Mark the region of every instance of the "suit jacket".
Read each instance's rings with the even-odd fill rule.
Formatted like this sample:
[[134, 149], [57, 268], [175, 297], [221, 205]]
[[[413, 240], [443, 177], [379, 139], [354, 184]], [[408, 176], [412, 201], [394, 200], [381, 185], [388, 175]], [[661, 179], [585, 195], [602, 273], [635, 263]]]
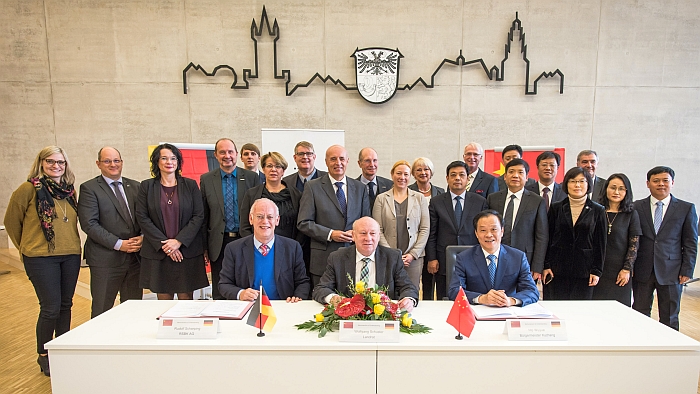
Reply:
[[[223, 190], [221, 176], [221, 171], [218, 167], [200, 176], [201, 193], [203, 201], [204, 211], [204, 244], [208, 251], [208, 256], [211, 261], [217, 260], [222, 249], [223, 241], [223, 236], [226, 224], [225, 219]], [[236, 168], [237, 192], [237, 201], [236, 201], [240, 217], [240, 209], [243, 200], [248, 189], [261, 184], [258, 173], [238, 167]]]
[[102, 174], [80, 185], [78, 211], [81, 227], [87, 235], [84, 248], [84, 255], [89, 266], [117, 267], [123, 264], [129, 254], [113, 249], [119, 239], [126, 240], [132, 237], [140, 235], [141, 230], [136, 220], [135, 208], [138, 197], [140, 182], [122, 177], [122, 184], [129, 212], [123, 212], [118, 201], [112, 186], [106, 182]]
[[529, 266], [524, 253], [519, 250], [503, 245], [500, 248], [493, 288], [491, 284], [490, 277], [484, 252], [480, 245], [457, 254], [455, 268], [450, 285], [448, 294], [450, 299], [454, 300], [461, 286], [465, 291], [469, 301], [480, 295], [488, 293], [491, 289], [504, 290], [507, 296], [522, 300], [522, 306], [537, 302], [539, 298], [539, 292], [529, 270]]
[[[420, 193], [409, 189], [407, 200], [407, 227], [409, 236], [409, 240], [407, 252], [412, 255], [414, 259], [418, 259], [424, 255], [424, 250], [429, 236], [430, 222], [428, 203], [427, 199]], [[391, 248], [397, 248], [397, 223], [396, 210], [392, 189], [377, 196], [373, 211], [373, 218], [380, 224], [380, 245]]]
[[467, 191], [478, 194], [485, 198], [490, 194], [495, 192], [499, 190], [498, 181], [493, 175], [485, 173], [481, 169], [477, 169], [475, 177], [469, 190]]
[[604, 208], [599, 204], [587, 199], [579, 217], [575, 225], [573, 225], [570, 204], [570, 200], [567, 198], [559, 202], [552, 204], [548, 213], [549, 231], [549, 245], [545, 259], [544, 268], [553, 270], [554, 276], [560, 275], [573, 278], [587, 278], [592, 274], [600, 277], [602, 273], [606, 247], [607, 231], [607, 220]]
[[[431, 184], [431, 198], [443, 193], [445, 193], [445, 189], [442, 188]], [[418, 186], [416, 182], [415, 182], [407, 187], [410, 189], [420, 193]]]
[[602, 204], [603, 202], [602, 198], [605, 192], [604, 187], [606, 180], [607, 179], [595, 176], [594, 186], [590, 198], [597, 203]]
[[[240, 214], [240, 230], [241, 236], [247, 236], [253, 234], [253, 230], [249, 218], [250, 210], [254, 202], [262, 197], [262, 194], [265, 188], [265, 184], [262, 184], [249, 189], [246, 193], [239, 210]], [[293, 210], [298, 213], [302, 193], [296, 188], [282, 180], [282, 183], [286, 186], [290, 193]], [[296, 219], [291, 230], [292, 238], [302, 243], [305, 236], [299, 233], [296, 224]], [[275, 232], [281, 227], [278, 225]]]
[[342, 246], [348, 246], [343, 243], [327, 240], [331, 230], [339, 230], [346, 231], [351, 229], [355, 220], [371, 214], [367, 188], [359, 181], [346, 177], [347, 183], [347, 222], [343, 215], [330, 176], [326, 176], [307, 182], [301, 199], [297, 225], [299, 230], [310, 238], [311, 257], [310, 268], [310, 273], [319, 276], [323, 275], [327, 263], [328, 255]]
[[446, 247], [450, 245], [474, 245], [478, 244], [473, 224], [473, 218], [480, 212], [488, 208], [486, 199], [475, 193], [466, 193], [463, 203], [463, 210], [461, 223], [456, 223], [452, 203], [451, 192], [447, 192], [432, 198], [429, 204], [430, 226], [429, 236], [425, 252], [425, 261], [438, 260], [439, 266], [438, 274], [445, 275], [446, 255]]
[[[549, 237], [547, 211], [544, 199], [536, 194], [527, 190], [523, 190], [522, 198], [517, 212], [513, 221], [513, 225], [510, 235], [510, 243], [506, 246], [511, 246], [525, 253], [530, 264], [532, 272], [542, 273]], [[493, 209], [504, 215], [508, 189], [488, 195], [487, 201], [490, 209]]]
[[[375, 199], [370, 199], [370, 214], [373, 210], [374, 204], [377, 196], [393, 188], [393, 181], [380, 176], [376, 175], [374, 181], [377, 187], [376, 188]], [[361, 182], [362, 174], [355, 179]], [[368, 189], [368, 197], [369, 195], [369, 190], [368, 186], [364, 186]]]
[[[418, 290], [410, 280], [404, 268], [400, 250], [388, 248], [379, 245], [375, 252], [376, 284], [387, 287], [387, 295], [393, 300], [399, 300], [406, 297], [410, 297], [418, 301]], [[323, 305], [327, 296], [338, 291], [346, 296], [350, 295], [348, 275], [356, 282], [356, 246], [342, 248], [330, 254], [325, 271], [318, 285], [314, 288], [312, 298]]]
[[[550, 188], [551, 189], [550, 192], [550, 205], [556, 202], [561, 201], [567, 197], [566, 193], [563, 190], [560, 184], [554, 182]], [[539, 189], [539, 183], [535, 182], [533, 185], [525, 186], [525, 189], [535, 193], [540, 196], [543, 195]]]
[[[310, 291], [310, 282], [305, 269], [301, 248], [298, 242], [282, 236], [275, 236], [273, 248], [274, 254], [274, 271], [275, 283], [280, 299], [284, 299], [295, 296], [304, 299], [308, 299]], [[226, 246], [218, 285], [220, 293], [227, 299], [236, 300], [240, 290], [251, 288], [257, 289], [259, 284], [254, 283], [255, 275], [255, 256], [254, 235], [249, 235], [230, 243]]]
[[[140, 255], [146, 258], [160, 260], [165, 258], [166, 254], [161, 248], [161, 241], [168, 239], [165, 234], [165, 230], [160, 202], [161, 186], [159, 179], [152, 178], [143, 181], [140, 186], [136, 207], [136, 216], [144, 237]], [[183, 177], [178, 177], [177, 190], [180, 208], [179, 221], [179, 232], [175, 238], [182, 243], [180, 250], [184, 258], [192, 258], [203, 254], [204, 245], [201, 233], [201, 228], [204, 221], [204, 212], [201, 194], [196, 181]]]
[[[303, 193], [304, 187], [299, 180], [299, 172], [294, 173], [289, 175], [283, 178], [283, 182], [284, 180], [288, 186], [295, 187], [301, 192]], [[316, 169], [315, 172], [310, 180], [313, 180], [327, 175], [327, 172]]]
[[[498, 189], [499, 191], [508, 190], [507, 186], [504, 179], [504, 175], [500, 175], [497, 179], [498, 185]], [[535, 179], [529, 178], [527, 178], [525, 188], [529, 186], [535, 185], [538, 183]]]
[[680, 200], [672, 196], [670, 202], [658, 232], [655, 234], [650, 197], [635, 201], [633, 205], [639, 216], [642, 230], [637, 258], [634, 267], [634, 279], [646, 282], [651, 281], [652, 268], [659, 284], [664, 285], [679, 284], [679, 276], [693, 277], [697, 254], [698, 232], [698, 218], [694, 204]]

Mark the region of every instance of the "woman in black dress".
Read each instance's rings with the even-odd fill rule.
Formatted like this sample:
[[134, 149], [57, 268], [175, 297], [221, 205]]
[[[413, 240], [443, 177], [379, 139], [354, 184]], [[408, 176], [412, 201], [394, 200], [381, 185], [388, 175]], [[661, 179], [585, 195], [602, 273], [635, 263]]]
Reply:
[[199, 188], [194, 180], [181, 176], [183, 160], [180, 150], [168, 143], [157, 146], [151, 156], [151, 171], [153, 178], [142, 181], [136, 206], [136, 216], [144, 236], [141, 252], [141, 286], [157, 293], [158, 299], [169, 300], [177, 294], [178, 299], [192, 299], [194, 290], [206, 287], [209, 283], [206, 273], [203, 251], [203, 238], [200, 230], [204, 220], [203, 202]]
[[615, 300], [629, 307], [631, 306], [631, 296], [632, 288], [630, 280], [636, 258], [639, 245], [639, 238], [642, 233], [638, 213], [633, 208], [633, 199], [630, 181], [626, 175], [619, 173], [610, 176], [606, 182], [603, 191], [602, 202], [606, 209], [607, 221], [607, 239], [606, 252], [603, 272], [599, 282], [594, 291], [593, 299], [602, 300]]
[[606, 246], [607, 226], [604, 207], [587, 197], [592, 188], [591, 175], [580, 167], [574, 167], [567, 172], [562, 183], [562, 188], [569, 197], [552, 204], [548, 213], [549, 231], [549, 245], [546, 255], [542, 277], [544, 284], [544, 298], [550, 300], [590, 300], [593, 294], [593, 290], [602, 274]]

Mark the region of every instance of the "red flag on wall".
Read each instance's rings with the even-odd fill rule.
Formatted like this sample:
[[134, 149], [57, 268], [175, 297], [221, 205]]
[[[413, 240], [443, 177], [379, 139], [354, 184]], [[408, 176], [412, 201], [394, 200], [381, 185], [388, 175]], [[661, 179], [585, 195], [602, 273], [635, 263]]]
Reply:
[[[531, 149], [523, 146], [523, 159], [530, 165], [530, 170], [528, 177], [539, 181], [537, 169], [536, 160], [538, 155], [547, 150], [551, 150], [557, 153], [561, 156], [561, 160], [557, 175], [555, 179], [556, 183], [561, 183], [567, 168], [564, 168], [565, 164], [565, 148], [543, 149], [539, 148]], [[497, 177], [504, 174], [505, 170], [505, 166], [502, 162], [502, 154], [501, 150], [497, 151], [494, 149], [489, 149], [484, 151], [484, 172], [488, 173]]]
[[453, 305], [447, 319], [447, 323], [451, 325], [461, 334], [469, 338], [475, 325], [476, 320], [475, 315], [464, 292], [463, 288], [460, 287], [459, 293], [456, 297]]

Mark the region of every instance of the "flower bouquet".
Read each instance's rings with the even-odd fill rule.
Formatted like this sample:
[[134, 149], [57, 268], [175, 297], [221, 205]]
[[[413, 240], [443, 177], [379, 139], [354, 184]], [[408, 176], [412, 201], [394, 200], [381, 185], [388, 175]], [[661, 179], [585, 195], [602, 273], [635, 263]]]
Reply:
[[295, 325], [299, 330], [319, 331], [318, 338], [324, 337], [327, 332], [339, 329], [339, 321], [344, 320], [366, 320], [401, 321], [400, 331], [408, 334], [421, 333], [429, 333], [431, 329], [415, 321], [407, 311], [400, 309], [397, 301], [393, 301], [386, 294], [387, 286], [375, 286], [371, 288], [366, 288], [365, 282], [359, 281], [353, 285], [352, 278], [348, 275], [351, 291], [351, 297], [340, 296], [344, 298], [335, 306], [327, 304], [321, 312], [315, 315], [314, 319]]

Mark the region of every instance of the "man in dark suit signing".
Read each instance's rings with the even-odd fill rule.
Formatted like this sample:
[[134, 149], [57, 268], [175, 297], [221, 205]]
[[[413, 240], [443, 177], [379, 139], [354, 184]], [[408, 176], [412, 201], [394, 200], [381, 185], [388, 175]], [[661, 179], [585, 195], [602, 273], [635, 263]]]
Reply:
[[474, 141], [465, 146], [463, 156], [464, 163], [466, 163], [468, 177], [466, 185], [466, 190], [470, 192], [475, 193], [485, 198], [490, 194], [499, 191], [497, 179], [493, 176], [482, 171], [479, 166], [483, 158], [484, 150], [482, 146]]
[[529, 266], [524, 253], [519, 250], [501, 244], [501, 240], [504, 233], [503, 220], [498, 212], [491, 210], [478, 213], [472, 222], [480, 245], [459, 253], [456, 258], [455, 271], [450, 284], [449, 297], [453, 301], [462, 286], [471, 304], [482, 304], [500, 307], [515, 306], [525, 306], [538, 301], [539, 293], [529, 271]]
[[548, 212], [551, 204], [565, 199], [566, 195], [559, 184], [555, 182], [560, 164], [561, 158], [558, 153], [551, 151], [546, 151], [539, 154], [536, 160], [539, 181], [534, 184], [525, 186], [526, 189], [539, 195], [545, 200], [545, 204]]
[[228, 244], [225, 250], [218, 287], [221, 294], [227, 299], [235, 299], [249, 301], [255, 300], [259, 295], [259, 286], [263, 285], [269, 298], [275, 300], [284, 299], [288, 302], [296, 302], [309, 297], [310, 285], [305, 269], [301, 248], [298, 242], [282, 236], [275, 235], [274, 231], [279, 221], [279, 208], [268, 198], [260, 198], [253, 203], [249, 216], [253, 229], [253, 234]]
[[448, 191], [431, 199], [429, 204], [430, 224], [429, 236], [425, 251], [425, 259], [428, 263], [428, 273], [433, 275], [434, 286], [429, 289], [423, 289], [423, 299], [433, 299], [433, 291], [437, 291], [437, 299], [441, 300], [447, 296], [446, 269], [446, 247], [450, 245], [477, 245], [477, 239], [473, 230], [472, 219], [480, 212], [488, 208], [486, 199], [475, 193], [467, 193], [466, 189], [467, 181], [467, 165], [461, 161], [454, 161], [447, 166], [447, 177]]
[[314, 287], [313, 299], [322, 304], [329, 303], [336, 305], [342, 298], [336, 291], [344, 292], [347, 297], [350, 293], [348, 274], [355, 284], [358, 280], [364, 282], [366, 287], [387, 286], [387, 295], [394, 300], [399, 300], [399, 306], [409, 311], [417, 304], [418, 290], [413, 284], [404, 268], [400, 250], [379, 246], [380, 232], [379, 224], [370, 217], [363, 217], [354, 222], [353, 229], [353, 239], [356, 245], [342, 248], [330, 254], [328, 260], [328, 264], [319, 284]]
[[501, 243], [515, 248], [525, 253], [535, 282], [540, 278], [543, 268], [548, 245], [549, 236], [547, 211], [544, 199], [536, 194], [524, 188], [529, 170], [529, 165], [525, 160], [515, 158], [509, 161], [505, 168], [505, 180], [507, 189], [489, 195], [487, 201], [490, 209], [500, 212], [504, 219], [504, 234]]
[[642, 229], [642, 235], [639, 242], [639, 250], [634, 267], [633, 286], [634, 309], [650, 317], [654, 291], [656, 291], [660, 322], [679, 331], [679, 318], [682, 285], [692, 278], [697, 256], [698, 232], [698, 218], [694, 204], [680, 200], [671, 195], [675, 174], [670, 167], [657, 166], [647, 172], [647, 185], [651, 195], [647, 198], [635, 201], [633, 206], [639, 215]]
[[603, 202], [603, 193], [605, 192], [603, 189], [606, 179], [596, 176], [597, 165], [599, 164], [598, 156], [596, 152], [592, 150], [582, 150], [577, 156], [577, 166], [583, 168], [590, 175], [593, 180], [592, 190], [589, 194], [589, 198], [595, 202], [602, 204]]
[[313, 286], [317, 285], [325, 270], [329, 254], [342, 246], [347, 246], [353, 241], [352, 234], [352, 225], [358, 219], [371, 214], [367, 188], [359, 181], [349, 178], [345, 174], [349, 160], [346, 149], [339, 145], [333, 145], [327, 149], [325, 158], [329, 175], [307, 182], [302, 195], [297, 222], [298, 229], [309, 237], [311, 251], [310, 272]]
[[239, 208], [248, 189], [260, 184], [260, 179], [257, 173], [236, 166], [238, 156], [238, 152], [234, 142], [226, 137], [216, 141], [214, 155], [221, 166], [200, 176], [200, 186], [204, 208], [204, 231], [205, 259], [210, 262], [212, 283], [212, 299], [224, 299], [218, 289], [219, 275], [221, 270], [225, 247], [229, 243], [240, 238], [240, 217]]
[[378, 157], [376, 151], [372, 148], [362, 148], [359, 154], [358, 160], [358, 164], [361, 169], [362, 173], [357, 179], [367, 187], [370, 204], [370, 212], [372, 212], [375, 200], [377, 195], [387, 191], [393, 187], [393, 181], [377, 175], [378, 163]]
[[132, 299], [142, 299], [143, 291], [139, 285], [140, 269], [139, 251], [143, 240], [140, 228], [134, 217], [135, 203], [137, 199], [140, 183], [121, 176], [123, 164], [119, 151], [111, 147], [103, 147], [98, 153], [97, 165], [101, 172], [99, 176], [80, 185], [78, 212], [82, 229], [87, 235], [84, 250], [84, 254], [90, 269], [90, 286], [92, 298], [91, 318], [93, 318], [112, 308], [118, 292], [121, 302]]

